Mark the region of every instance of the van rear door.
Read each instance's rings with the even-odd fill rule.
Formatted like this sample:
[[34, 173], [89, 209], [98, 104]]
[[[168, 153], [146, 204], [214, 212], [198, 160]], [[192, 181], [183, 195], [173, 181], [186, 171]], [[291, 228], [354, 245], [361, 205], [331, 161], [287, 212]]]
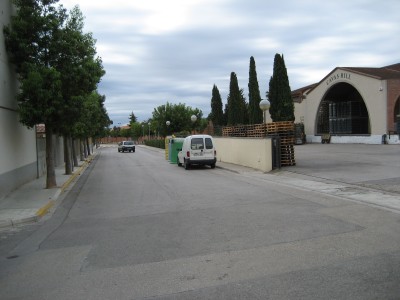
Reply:
[[190, 158], [193, 160], [199, 159], [203, 159], [204, 153], [204, 139], [202, 138], [192, 138], [191, 141], [191, 148], [190, 152], [191, 152]]
[[209, 137], [205, 137], [205, 143], [204, 158], [207, 159], [213, 159], [214, 157], [214, 148], [212, 139]]

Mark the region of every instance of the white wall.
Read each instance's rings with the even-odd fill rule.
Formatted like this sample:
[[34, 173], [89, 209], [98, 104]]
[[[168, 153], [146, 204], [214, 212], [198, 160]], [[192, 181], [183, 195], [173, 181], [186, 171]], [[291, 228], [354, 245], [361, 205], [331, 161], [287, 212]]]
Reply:
[[17, 109], [17, 104], [15, 100], [15, 92], [17, 89], [17, 82], [15, 74], [8, 61], [8, 58], [5, 47], [5, 43], [3, 31], [4, 26], [8, 24], [10, 19], [11, 5], [11, 1], [7, 0], [2, 0], [0, 3], [0, 28], [1, 26], [0, 35], [0, 106], [6, 107], [12, 109]]
[[272, 150], [271, 139], [265, 138], [219, 138], [213, 137], [216, 146], [217, 156], [217, 164], [218, 161], [236, 164], [260, 170], [264, 172], [268, 172], [272, 170]]
[[0, 101], [0, 192], [0, 198], [20, 185], [34, 179], [37, 175], [36, 138], [36, 132], [32, 129], [28, 129], [20, 123], [17, 108], [16, 94], [18, 83], [12, 67], [9, 63], [4, 43], [3, 26], [9, 23], [11, 11], [11, 1], [7, 0], [1, 0], [0, 3]]
[[18, 116], [16, 112], [4, 110], [0, 109], [0, 135], [1, 139], [0, 146], [0, 174], [5, 173], [32, 163], [37, 161], [36, 152], [36, 137], [34, 129], [28, 129], [18, 122]]

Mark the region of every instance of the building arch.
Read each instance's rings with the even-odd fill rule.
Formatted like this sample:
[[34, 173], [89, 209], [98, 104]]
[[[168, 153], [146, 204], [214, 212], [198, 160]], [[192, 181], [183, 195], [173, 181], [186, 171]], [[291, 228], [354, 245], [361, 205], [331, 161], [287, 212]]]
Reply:
[[395, 125], [395, 131], [396, 129], [397, 133], [400, 133], [400, 96], [399, 96], [396, 101], [395, 103], [393, 117], [393, 121]]
[[327, 133], [334, 135], [368, 135], [371, 133], [370, 126], [370, 120], [367, 108], [363, 98], [356, 88], [350, 84], [345, 82], [340, 82], [335, 84], [326, 92], [319, 105], [316, 118], [316, 135]]

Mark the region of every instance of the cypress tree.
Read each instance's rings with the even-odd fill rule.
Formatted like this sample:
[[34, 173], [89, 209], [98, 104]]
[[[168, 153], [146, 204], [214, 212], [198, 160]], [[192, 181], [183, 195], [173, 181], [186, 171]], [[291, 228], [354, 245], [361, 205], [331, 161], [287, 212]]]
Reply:
[[249, 124], [249, 106], [247, 102], [246, 103], [246, 98], [244, 95], [244, 90], [242, 89], [240, 89], [240, 100], [241, 98], [240, 104], [240, 108], [242, 123], [239, 124]]
[[223, 125], [227, 125], [228, 123], [228, 113], [229, 109], [228, 106], [228, 102], [227, 102], [224, 107], [223, 121]]
[[216, 85], [214, 84], [212, 91], [211, 108], [211, 119], [213, 123], [214, 126], [222, 125], [224, 124], [223, 107], [222, 101], [221, 98], [220, 93]]
[[259, 106], [261, 99], [258, 81], [257, 79], [256, 66], [253, 56], [252, 55], [250, 59], [249, 76], [249, 81], [248, 85], [249, 93], [249, 123], [252, 124], [257, 124], [262, 123], [263, 119], [262, 111], [261, 110]]
[[243, 110], [243, 98], [239, 88], [236, 74], [233, 72], [231, 72], [230, 83], [230, 89], [227, 101], [228, 105], [227, 125], [231, 125], [244, 124], [245, 122], [245, 113]]
[[267, 95], [271, 104], [270, 109], [271, 118], [274, 122], [281, 121], [294, 121], [295, 118], [294, 113], [294, 104], [291, 95], [291, 91], [288, 78], [287, 71], [284, 60], [283, 55], [276, 54], [274, 60], [273, 76], [271, 78], [269, 84], [269, 91]]

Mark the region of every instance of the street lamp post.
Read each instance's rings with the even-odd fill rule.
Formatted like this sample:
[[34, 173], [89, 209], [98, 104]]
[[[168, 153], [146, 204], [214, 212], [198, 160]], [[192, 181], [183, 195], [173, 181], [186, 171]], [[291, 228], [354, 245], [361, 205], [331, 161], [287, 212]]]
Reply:
[[263, 123], [266, 123], [266, 112], [270, 107], [270, 101], [269, 103], [268, 99], [267, 99], [260, 101], [259, 106], [262, 111], [263, 111]]
[[142, 126], [142, 138], [144, 138], [144, 124], [140, 125]]
[[264, 100], [260, 101], [259, 106], [260, 108], [263, 112], [263, 121], [264, 133], [264, 137], [266, 133], [266, 112], [270, 107], [270, 103], [267, 98]]
[[[191, 118], [191, 119], [193, 126], [194, 127], [194, 124], [197, 120], [197, 116], [196, 115], [192, 115]], [[194, 128], [193, 129], [193, 134], [194, 132]]]
[[169, 133], [169, 127], [171, 123], [171, 122], [167, 120], [166, 122], [167, 130], [167, 137]]
[[149, 141], [151, 136], [150, 128], [151, 122], [148, 122], [148, 127], [149, 137]]

